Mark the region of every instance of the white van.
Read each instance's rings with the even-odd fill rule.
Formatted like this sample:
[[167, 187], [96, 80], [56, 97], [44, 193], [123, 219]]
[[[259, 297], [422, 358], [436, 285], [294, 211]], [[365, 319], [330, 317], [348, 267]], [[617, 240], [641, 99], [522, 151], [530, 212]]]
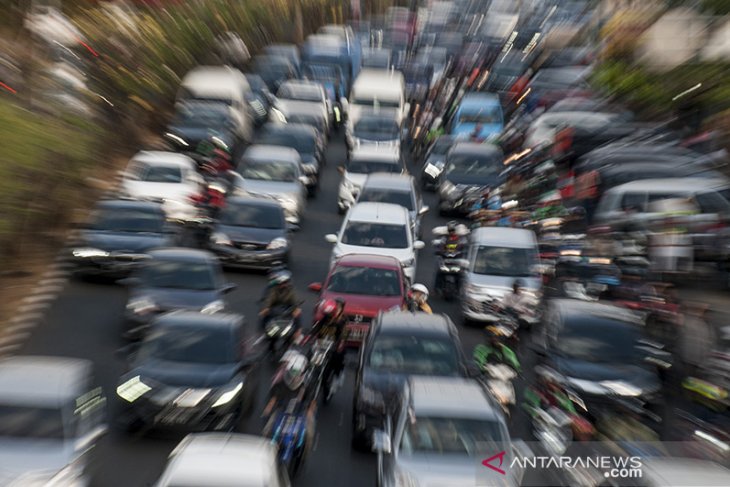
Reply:
[[409, 107], [406, 102], [405, 79], [401, 72], [392, 70], [372, 69], [365, 69], [360, 72], [353, 85], [350, 96], [348, 109], [346, 111], [348, 115], [348, 127], [352, 133], [352, 127], [364, 113], [370, 113], [374, 111], [383, 112], [393, 112], [398, 124], [408, 115]]
[[183, 79], [177, 95], [177, 103], [195, 100], [224, 103], [230, 107], [235, 126], [234, 130], [239, 137], [247, 143], [251, 143], [253, 131], [253, 121], [246, 98], [250, 90], [248, 81], [241, 71], [228, 66], [200, 66], [187, 73]]

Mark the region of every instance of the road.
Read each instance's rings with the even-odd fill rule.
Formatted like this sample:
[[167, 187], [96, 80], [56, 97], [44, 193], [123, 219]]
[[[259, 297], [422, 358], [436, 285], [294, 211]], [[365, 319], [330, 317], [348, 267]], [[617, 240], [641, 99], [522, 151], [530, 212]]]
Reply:
[[[19, 352], [25, 354], [44, 354], [86, 358], [94, 362], [96, 377], [110, 401], [110, 415], [114, 412], [113, 401], [118, 378], [125, 369], [125, 359], [115, 352], [123, 345], [120, 336], [126, 299], [126, 290], [116, 285], [72, 280], [47, 312], [45, 318]], [[373, 485], [375, 473], [374, 456], [353, 451], [350, 447], [350, 432], [354, 370], [350, 364], [345, 385], [329, 405], [322, 408], [319, 418], [317, 442], [313, 454], [294, 483], [296, 486], [347, 485], [352, 487]], [[346, 159], [346, 149], [341, 135], [333, 138], [329, 145], [320, 193], [309, 201], [302, 229], [293, 238], [292, 270], [296, 289], [301, 299], [306, 299], [304, 324], [308, 322], [317, 295], [307, 290], [307, 283], [322, 280], [326, 275], [331, 245], [325, 242], [324, 235], [338, 231], [342, 220], [336, 210], [336, 194], [339, 177], [336, 167]], [[109, 434], [103, 438], [93, 455], [91, 469], [93, 485], [101, 487], [125, 487], [151, 485], [164, 468], [166, 457], [182, 436], [159, 435], [132, 436], [110, 429]], [[263, 273], [227, 272], [227, 278], [238, 286], [228, 299], [230, 309], [247, 317], [249, 330], [252, 335], [256, 333], [257, 300], [267, 280]], [[432, 210], [424, 218], [424, 236], [428, 246], [421, 252], [418, 260], [417, 281], [432, 287], [434, 260], [429, 237], [431, 228], [447, 221]], [[261, 370], [261, 384], [254, 413], [241, 424], [241, 432], [256, 434], [262, 429], [259, 417], [273, 370], [267, 363]], [[462, 329], [462, 340], [468, 355], [481, 337], [478, 329]], [[433, 301], [434, 312], [446, 312], [458, 323], [458, 309], [455, 303]], [[435, 194], [425, 194], [426, 203], [435, 209]]]

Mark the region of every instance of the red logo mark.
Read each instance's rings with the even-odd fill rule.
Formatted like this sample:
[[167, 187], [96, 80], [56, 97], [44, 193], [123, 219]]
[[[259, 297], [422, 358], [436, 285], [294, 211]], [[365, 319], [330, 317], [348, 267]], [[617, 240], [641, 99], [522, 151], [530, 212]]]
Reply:
[[504, 457], [507, 451], [503, 451], [489, 458], [485, 459], [482, 463], [485, 467], [489, 468], [505, 476], [506, 472], [500, 468], [491, 464], [492, 460], [499, 459], [499, 467], [501, 467], [503, 463]]

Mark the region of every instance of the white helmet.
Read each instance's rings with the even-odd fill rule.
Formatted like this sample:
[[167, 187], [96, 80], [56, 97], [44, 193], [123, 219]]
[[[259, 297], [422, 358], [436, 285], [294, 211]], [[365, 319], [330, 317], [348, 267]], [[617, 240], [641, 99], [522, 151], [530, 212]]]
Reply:
[[429, 296], [429, 292], [426, 286], [422, 284], [418, 283], [412, 286], [412, 292], [419, 292], [423, 294], [426, 300]]

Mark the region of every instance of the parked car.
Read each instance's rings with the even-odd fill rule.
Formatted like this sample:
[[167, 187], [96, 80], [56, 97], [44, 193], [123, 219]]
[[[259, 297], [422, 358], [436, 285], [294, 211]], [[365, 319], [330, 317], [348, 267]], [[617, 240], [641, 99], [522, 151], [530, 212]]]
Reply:
[[[316, 81], [298, 80], [289, 80], [281, 83], [276, 93], [276, 99], [274, 110], [280, 112], [286, 118], [290, 111], [321, 111], [328, 124], [326, 131], [329, 133], [331, 128], [329, 122], [331, 118], [332, 110], [330, 106], [330, 101], [322, 84]], [[273, 113], [270, 118], [279, 117], [279, 114]]]
[[197, 171], [197, 165], [192, 159], [184, 155], [170, 152], [152, 151], [143, 151], [136, 154], [130, 161], [123, 175], [121, 187], [121, 192], [123, 196], [160, 203], [169, 219], [185, 221], [195, 217], [196, 209], [190, 198], [199, 193], [204, 181]]
[[386, 203], [396, 204], [407, 209], [411, 219], [411, 227], [413, 231], [414, 238], [421, 238], [422, 231], [421, 226], [421, 220], [423, 215], [428, 212], [429, 207], [423, 204], [421, 196], [417, 190], [413, 176], [384, 173], [373, 173], [368, 176], [358, 197], [357, 203], [365, 202]]
[[[194, 433], [188, 435], [177, 445], [168, 458], [167, 466], [154, 487], [175, 487], [181, 484], [195, 483], [212, 487], [229, 487], [232, 482], [238, 485], [260, 485], [264, 487], [291, 487], [290, 480], [286, 469], [278, 465], [276, 447], [268, 438], [232, 433]], [[261, 479], [267, 479], [261, 484]]]
[[273, 200], [233, 197], [229, 197], [223, 210], [215, 226], [211, 237], [210, 250], [214, 252], [225, 266], [248, 268], [268, 268], [279, 262], [288, 262], [290, 250], [289, 232], [295, 228], [287, 223], [281, 205]]
[[175, 114], [164, 135], [166, 139], [174, 149], [180, 152], [194, 154], [200, 142], [208, 140], [212, 136], [217, 137], [232, 153], [240, 142], [245, 140], [249, 130], [243, 128], [242, 121], [232, 109], [225, 102], [195, 101], [177, 103]]
[[442, 215], [451, 212], [468, 213], [476, 201], [480, 198], [487, 187], [499, 187], [504, 180], [503, 172], [503, 155], [500, 149], [496, 145], [470, 142], [457, 142], [447, 152], [445, 160], [445, 168], [441, 174], [438, 192], [439, 196], [439, 210]]
[[338, 191], [338, 212], [343, 215], [355, 202], [368, 175], [377, 172], [385, 172], [395, 174], [403, 173], [405, 167], [400, 150], [393, 147], [384, 147], [362, 146], [354, 149], [345, 165], [338, 168], [342, 176]]
[[400, 261], [394, 257], [382, 255], [362, 254], [346, 254], [335, 261], [323, 283], [310, 283], [309, 289], [319, 293], [319, 298], [314, 310], [313, 322], [321, 319], [323, 315], [321, 305], [332, 299], [341, 298], [345, 300], [344, 312], [347, 318], [347, 346], [359, 346], [367, 334], [371, 322], [380, 311], [403, 307], [406, 302], [408, 290], [410, 286]]
[[116, 391], [119, 408], [118, 421], [123, 428], [133, 432], [145, 427], [175, 430], [210, 430], [229, 431], [238, 427], [238, 422], [252, 407], [256, 391], [257, 375], [252, 372], [258, 358], [244, 340], [244, 322], [242, 316], [230, 314], [208, 314], [186, 311], [178, 311], [157, 317], [152, 321], [149, 333], [139, 345], [132, 348], [127, 371], [120, 377]]
[[38, 356], [14, 356], [0, 359], [0, 476], [4, 485], [86, 485], [90, 479], [87, 470], [89, 455], [97, 441], [106, 431], [106, 400], [92, 378], [92, 365], [90, 361], [74, 358]]
[[309, 195], [315, 195], [318, 187], [320, 171], [325, 161], [325, 144], [315, 129], [309, 125], [293, 123], [285, 124], [267, 124], [258, 137], [257, 144], [272, 146], [288, 147], [297, 151], [300, 157], [302, 173], [308, 178], [307, 190]]
[[297, 151], [288, 147], [283, 147], [263, 145], [253, 145], [247, 149], [242, 158], [239, 168], [240, 172], [244, 179], [243, 189], [253, 196], [273, 197], [280, 203], [284, 210], [287, 222], [296, 225], [300, 225], [306, 199], [306, 186], [310, 181], [301, 171], [301, 159]]
[[353, 401], [352, 436], [355, 446], [369, 445], [374, 431], [382, 428], [392, 406], [400, 395], [409, 376], [419, 375], [448, 377], [452, 382], [470, 374], [456, 327], [446, 315], [394, 311], [381, 313], [373, 322], [363, 344], [357, 371]]
[[128, 275], [145, 258], [148, 251], [161, 247], [171, 247], [176, 241], [176, 230], [167, 224], [164, 212], [160, 204], [148, 202], [121, 200], [106, 200], [98, 203], [92, 212], [89, 221], [85, 224], [70, 251], [76, 274], [83, 275], [100, 275], [118, 278]]
[[[412, 377], [397, 398], [397, 407], [389, 431], [377, 431], [374, 447], [379, 456], [378, 486], [395, 487], [401, 485], [471, 485], [475, 479], [494, 479], [493, 485], [520, 486], [525, 469], [513, 459], [528, 457], [529, 452], [525, 444], [511, 439], [504, 416], [482, 384], [473, 379], [438, 377]], [[503, 467], [506, 473], [488, 471], [483, 465], [484, 459], [493, 452], [503, 455], [493, 465]]]
[[534, 232], [526, 229], [499, 227], [482, 227], [473, 231], [470, 237], [468, 253], [469, 264], [463, 279], [461, 308], [464, 319], [479, 322], [489, 322], [499, 319], [493, 310], [494, 305], [499, 305], [505, 295], [511, 291], [515, 280], [521, 280], [522, 293], [534, 303], [522, 318], [532, 324], [537, 323], [540, 318], [539, 307], [541, 299], [542, 277], [540, 273], [538, 244]]
[[125, 336], [132, 339], [139, 338], [145, 333], [151, 321], [158, 315], [170, 311], [182, 309], [200, 311], [206, 313], [216, 313], [225, 310], [224, 295], [235, 289], [235, 285], [225, 282], [220, 264], [213, 253], [205, 251], [186, 248], [166, 248], [149, 252], [150, 259], [145, 261], [132, 275], [120, 282], [129, 287], [125, 316], [128, 324]]
[[330, 268], [340, 256], [351, 253], [365, 253], [392, 256], [398, 258], [404, 267], [405, 274], [412, 283], [415, 278], [417, 251], [425, 247], [424, 242], [414, 239], [411, 228], [410, 215], [406, 209], [398, 205], [383, 203], [368, 203], [357, 203], [348, 213], [342, 225], [339, 235], [333, 234], [326, 235], [327, 242], [334, 244]]

